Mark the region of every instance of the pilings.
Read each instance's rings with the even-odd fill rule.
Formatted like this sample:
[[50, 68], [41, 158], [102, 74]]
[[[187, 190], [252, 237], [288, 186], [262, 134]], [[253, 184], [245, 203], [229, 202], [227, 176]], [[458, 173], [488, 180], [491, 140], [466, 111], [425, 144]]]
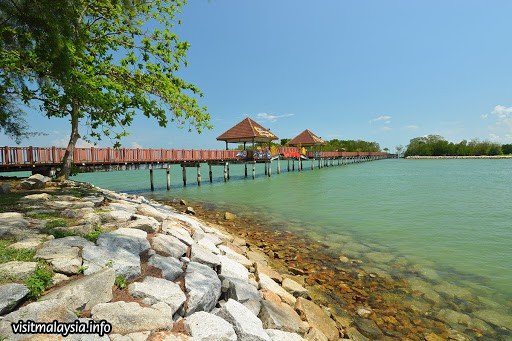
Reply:
[[202, 179], [201, 174], [200, 163], [198, 163], [197, 166], [197, 182], [198, 186], [201, 186], [201, 183]]
[[277, 174], [280, 174], [281, 172], [280, 159], [278, 156], [277, 161]]
[[182, 174], [183, 182], [183, 186], [186, 187], [187, 183], [187, 177], [185, 164], [182, 164]]
[[253, 165], [252, 168], [252, 178], [255, 179], [255, 173], [256, 175], [255, 167], [256, 163], [254, 160], [252, 164]]
[[166, 169], [166, 187], [169, 192], [171, 184], [170, 165], [169, 164]]
[[150, 166], [150, 185], [151, 191], [154, 191], [154, 171], [152, 166]]
[[227, 182], [228, 178], [228, 165], [227, 161], [224, 165], [224, 182]]
[[207, 164], [209, 165], [209, 180], [211, 184], [213, 182], [213, 178], [212, 167], [211, 163]]

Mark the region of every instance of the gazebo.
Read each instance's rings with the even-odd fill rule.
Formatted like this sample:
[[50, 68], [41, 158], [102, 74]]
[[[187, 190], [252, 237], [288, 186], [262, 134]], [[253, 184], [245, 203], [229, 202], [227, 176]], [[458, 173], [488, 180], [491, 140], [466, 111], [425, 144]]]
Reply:
[[[307, 147], [320, 146], [325, 144], [326, 142], [308, 129], [307, 129], [296, 136], [287, 143], [290, 146], [295, 146], [299, 148], [299, 154], [301, 147]], [[302, 159], [303, 158], [299, 157], [299, 169], [302, 169]], [[313, 170], [313, 160], [311, 163], [311, 167]]]
[[269, 148], [271, 142], [278, 139], [278, 137], [255, 121], [250, 118], [246, 118], [240, 122], [216, 138], [220, 141], [225, 141], [226, 145], [226, 150], [228, 150], [228, 143], [243, 143], [244, 150], [246, 150], [246, 142], [252, 142], [253, 144], [257, 142], [262, 143], [269, 143]]

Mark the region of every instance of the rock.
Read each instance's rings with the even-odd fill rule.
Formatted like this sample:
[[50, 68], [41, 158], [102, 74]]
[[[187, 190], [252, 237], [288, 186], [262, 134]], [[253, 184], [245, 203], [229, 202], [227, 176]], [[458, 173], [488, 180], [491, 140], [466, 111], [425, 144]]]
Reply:
[[294, 309], [288, 305], [283, 303], [277, 303], [263, 300], [261, 303], [261, 308], [260, 312], [258, 316], [263, 324], [264, 328], [269, 329], [278, 329], [289, 332], [295, 333], [301, 331], [302, 322], [300, 316], [296, 313]]
[[133, 214], [133, 213], [123, 210], [115, 210], [113, 211], [107, 212], [100, 215], [101, 220], [104, 222], [109, 222], [113, 221], [118, 222], [125, 222], [130, 221]]
[[66, 209], [60, 212], [61, 216], [65, 216], [64, 217], [77, 219], [82, 218], [87, 215], [90, 214], [94, 213], [93, 209], [89, 207], [85, 207], [87, 208], [73, 209], [75, 208], [67, 209]]
[[277, 272], [269, 267], [265, 264], [258, 262], [256, 262], [256, 275], [259, 276], [259, 274], [264, 274], [271, 278], [273, 280], [279, 283], [283, 282], [282, 281], [282, 276]]
[[148, 263], [150, 265], [161, 270], [162, 272], [162, 277], [169, 281], [173, 281], [183, 274], [183, 264], [177, 259], [173, 257], [166, 257], [156, 254], [149, 258]]
[[244, 302], [242, 304], [247, 308], [256, 316], [258, 316], [261, 310], [261, 299], [252, 299]]
[[353, 327], [350, 327], [346, 329], [345, 332], [350, 338], [350, 340], [357, 341], [371, 341], [371, 340], [360, 333], [357, 329]]
[[3, 182], [1, 183], [0, 184], [0, 194], [7, 194], [11, 192], [11, 184], [7, 182]]
[[440, 336], [434, 333], [430, 333], [425, 336], [425, 341], [442, 341], [446, 339]]
[[236, 219], [236, 215], [230, 212], [225, 212], [224, 215], [224, 219], [229, 221], [232, 220]]
[[60, 273], [55, 273], [53, 277], [52, 278], [52, 283], [54, 286], [59, 284], [70, 279], [70, 277]]
[[166, 234], [171, 235], [175, 237], [184, 243], [190, 246], [194, 243], [194, 241], [189, 232], [184, 228], [182, 226], [179, 221], [174, 219], [172, 220], [167, 219], [163, 221], [162, 226], [162, 232]]
[[35, 259], [43, 259], [49, 263], [55, 272], [67, 274], [77, 274], [82, 264], [82, 259], [80, 256], [80, 248], [76, 246], [70, 246], [58, 243], [51, 243], [55, 240], [51, 240], [43, 244], [43, 247], [36, 252]]
[[254, 262], [258, 262], [265, 265], [268, 264], [268, 257], [263, 253], [259, 251], [251, 250], [246, 252], [246, 257], [252, 261]]
[[32, 274], [33, 274], [37, 266], [36, 262], [11, 261], [6, 263], [0, 264], [0, 273], [11, 278], [20, 280], [24, 280]]
[[141, 230], [128, 228], [120, 228], [112, 232], [107, 233], [103, 233], [98, 237], [97, 244], [111, 251], [114, 251], [118, 249], [123, 249], [135, 255], [139, 255], [144, 252], [150, 249], [150, 245], [147, 239], [147, 233]]
[[191, 260], [200, 263], [205, 264], [215, 269], [220, 266], [221, 262], [218, 256], [205, 247], [196, 243], [191, 246]]
[[[206, 248], [211, 252], [218, 255], [219, 253], [220, 255], [220, 251], [214, 243], [208, 238], [204, 237], [197, 241], [197, 245], [198, 244]], [[206, 237], [206, 234], [205, 235]]]
[[238, 237], [235, 236], [233, 240], [233, 244], [239, 247], [245, 247], [247, 244], [246, 240], [242, 238]]
[[51, 178], [38, 174], [34, 174], [21, 182], [19, 186], [23, 189], [39, 189], [44, 188], [46, 183], [52, 180], [51, 179]]
[[231, 340], [236, 341], [237, 337], [232, 325], [220, 317], [206, 312], [197, 312], [185, 318], [185, 327], [188, 333], [192, 336], [194, 340], [201, 341], [226, 341]]
[[220, 275], [227, 277], [237, 278], [244, 281], [248, 281], [249, 277], [249, 271], [244, 266], [237, 262], [225, 256], [220, 255], [222, 256], [218, 256], [221, 264]]
[[299, 335], [295, 333], [292, 333], [279, 330], [275, 329], [265, 329], [265, 332], [268, 334], [272, 341], [303, 341], [304, 339]]
[[257, 289], [252, 285], [246, 281], [235, 278], [220, 276], [223, 278], [223, 282], [227, 283], [226, 297], [233, 299], [241, 303], [251, 300], [260, 301], [260, 296]]
[[190, 262], [187, 267], [185, 274], [185, 286], [188, 296], [186, 315], [190, 315], [198, 311], [204, 311], [209, 312], [214, 308], [221, 295], [221, 283], [215, 272], [209, 266], [194, 262]]
[[[217, 247], [219, 245], [223, 243], [223, 240], [215, 233], [213, 233], [207, 232], [204, 237], [210, 241], [211, 242]], [[205, 228], [210, 229], [213, 231], [214, 231], [213, 229], [209, 227], [205, 227]]]
[[378, 339], [382, 337], [383, 335], [382, 331], [381, 331], [373, 320], [356, 317], [354, 321], [355, 325], [360, 332], [371, 339]]
[[80, 309], [89, 310], [97, 304], [109, 302], [112, 298], [112, 286], [114, 285], [115, 277], [114, 269], [108, 268], [92, 275], [83, 277], [51, 292], [42, 297], [41, 300], [58, 299], [63, 301], [74, 310]]
[[512, 329], [512, 316], [503, 312], [495, 310], [479, 310], [473, 313], [477, 317], [485, 321], [497, 326], [504, 328]]
[[261, 288], [261, 289], [265, 289], [270, 291], [278, 295], [282, 300], [291, 305], [295, 305], [296, 299], [294, 296], [289, 293], [277, 283], [269, 277], [266, 275], [260, 272], [259, 277], [259, 281]]
[[0, 213], [0, 238], [8, 239], [11, 238], [17, 238], [21, 236], [27, 232], [22, 230], [29, 226], [29, 222], [23, 218], [23, 214], [15, 212], [6, 212], [4, 213]]
[[23, 239], [17, 242], [10, 245], [9, 246], [10, 248], [19, 249], [35, 249], [39, 247], [45, 241], [50, 238], [54, 238], [51, 236], [40, 234], [42, 235], [31, 236], [27, 238], [23, 238]]
[[24, 285], [15, 283], [7, 283], [9, 284], [0, 285], [0, 316], [11, 311], [18, 306], [19, 303], [26, 297], [29, 292], [28, 288]]
[[224, 245], [220, 245], [218, 248], [221, 252], [223, 254], [227, 257], [243, 265], [248, 269], [253, 266], [253, 262], [241, 254], [240, 254], [236, 252], [230, 248]]
[[142, 204], [137, 207], [137, 211], [139, 214], [155, 218], [157, 220], [160, 222], [168, 218], [168, 215], [160, 211], [154, 207], [150, 205], [146, 204]]
[[143, 307], [135, 302], [128, 302], [119, 301], [111, 303], [102, 303], [95, 306], [91, 309], [92, 318], [97, 321], [105, 320], [112, 324], [112, 332], [122, 334], [163, 329], [170, 329], [173, 324], [172, 316], [166, 316], [159, 310], [147, 307]]
[[82, 200], [85, 201], [92, 202], [96, 208], [102, 205], [105, 199], [103, 196], [89, 195], [91, 196], [82, 197]]
[[299, 297], [297, 300], [296, 308], [300, 313], [303, 319], [307, 321], [310, 325], [312, 327], [316, 328], [322, 332], [329, 340], [337, 340], [339, 337], [339, 332], [334, 321], [324, 312], [324, 310], [314, 303], [306, 299]]
[[41, 193], [37, 194], [33, 194], [22, 197], [21, 200], [26, 201], [47, 201], [51, 199], [52, 197], [50, 194], [46, 193]]
[[357, 313], [360, 317], [367, 318], [371, 315], [372, 311], [368, 309], [364, 308], [358, 308], [357, 311]]
[[140, 257], [123, 249], [110, 250], [106, 248], [97, 246], [85, 246], [82, 251], [83, 265], [85, 268], [84, 274], [89, 275], [97, 272], [106, 267], [112, 267], [117, 275], [121, 275], [128, 279], [133, 279], [141, 274]]
[[150, 305], [160, 302], [166, 303], [173, 311], [169, 314], [172, 316], [182, 306], [186, 299], [185, 295], [178, 284], [172, 282], [165, 279], [148, 276], [144, 278], [143, 282], [135, 282], [129, 285], [128, 288], [129, 293], [134, 297], [138, 298], [142, 298], [144, 303]]
[[309, 295], [307, 290], [299, 284], [296, 282], [288, 278], [285, 278], [282, 283], [282, 287], [291, 294], [296, 297], [302, 297], [307, 298]]
[[313, 341], [328, 341], [328, 339], [321, 331], [314, 327], [310, 329], [305, 336], [306, 340]]
[[182, 199], [180, 201], [180, 205], [185, 206], [189, 205], [188, 204], [187, 201], [186, 201]]
[[178, 258], [186, 254], [188, 248], [187, 245], [182, 242], [178, 239], [172, 236], [159, 233], [152, 238], [152, 246], [154, 250], [162, 254], [167, 255], [173, 256]]
[[216, 314], [232, 324], [238, 337], [237, 339], [250, 341], [271, 340], [267, 333], [263, 330], [262, 322], [248, 309], [243, 305], [235, 300], [229, 299]]
[[115, 334], [109, 334], [109, 340], [112, 341], [146, 341], [149, 337], [151, 333], [150, 331], [146, 331], [144, 332], [140, 332], [130, 333], [125, 335]]
[[161, 223], [159, 222], [154, 218], [135, 214], [131, 216], [131, 220], [128, 225], [127, 227], [142, 230], [148, 233], [154, 233], [159, 231], [160, 229]]
[[475, 329], [479, 329], [484, 331], [492, 329], [491, 327], [481, 320], [460, 312], [449, 309], [440, 309], [437, 314], [437, 317], [441, 320], [446, 322], [453, 327], [457, 327], [459, 325], [465, 326], [469, 328]]
[[340, 256], [339, 259], [342, 263], [349, 263], [350, 261], [351, 260], [347, 257], [345, 256]]
[[186, 215], [187, 214], [195, 215], [196, 214], [193, 208], [194, 207], [188, 206], [185, 211]]

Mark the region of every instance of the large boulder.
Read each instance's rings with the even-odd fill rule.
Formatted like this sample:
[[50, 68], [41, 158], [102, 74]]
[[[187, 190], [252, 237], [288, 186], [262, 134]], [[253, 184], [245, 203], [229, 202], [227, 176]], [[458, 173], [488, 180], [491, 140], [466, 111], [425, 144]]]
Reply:
[[74, 310], [80, 309], [89, 310], [97, 304], [109, 302], [112, 298], [112, 290], [115, 280], [115, 271], [111, 268], [107, 268], [92, 275], [83, 277], [64, 286], [52, 291], [41, 298], [42, 300], [57, 299], [65, 301], [69, 307], [70, 307]]
[[282, 300], [291, 305], [294, 305], [296, 301], [296, 298], [279, 285], [278, 283], [273, 280], [268, 276], [260, 272], [259, 277], [259, 281], [261, 288], [261, 289], [268, 290], [274, 293], [279, 296]]
[[141, 215], [134, 214], [133, 216], [132, 214], [131, 220], [128, 225], [128, 228], [133, 228], [142, 230], [148, 233], [154, 233], [159, 231], [160, 229], [161, 223], [159, 222], [155, 219], [154, 218]]
[[22, 214], [17, 212], [6, 212], [4, 213], [0, 213], [0, 238], [8, 239], [9, 238], [17, 238], [27, 233], [26, 229], [30, 223], [26, 220], [25, 220]]
[[162, 271], [162, 277], [170, 281], [174, 281], [183, 274], [183, 264], [177, 259], [173, 257], [166, 257], [156, 254], [149, 258], [148, 264]]
[[224, 304], [216, 314], [217, 316], [221, 317], [232, 324], [238, 337], [240, 340], [255, 341], [269, 341], [271, 340], [267, 333], [264, 331], [262, 323], [250, 310], [240, 303], [231, 299]]
[[243, 265], [247, 268], [248, 268], [252, 267], [254, 263], [246, 257], [230, 248], [230, 247], [223, 245], [218, 246], [218, 247], [222, 254], [231, 259]]
[[140, 257], [124, 249], [118, 249], [112, 250], [102, 247], [93, 245], [84, 247], [82, 251], [83, 265], [85, 269], [84, 274], [89, 275], [97, 272], [107, 267], [112, 267], [117, 275], [121, 275], [128, 279], [133, 279], [141, 274]]
[[32, 274], [33, 274], [37, 266], [36, 262], [11, 261], [6, 263], [0, 264], [0, 274], [19, 280], [24, 280]]
[[172, 282], [164, 279], [148, 276], [144, 278], [143, 282], [135, 282], [129, 285], [128, 288], [129, 293], [134, 297], [143, 299], [143, 303], [150, 305], [160, 302], [166, 303], [172, 310], [171, 315], [172, 315], [181, 308], [186, 299], [185, 295], [178, 284]]
[[220, 274], [223, 276], [228, 277], [237, 278], [241, 280], [248, 281], [249, 277], [249, 270], [239, 263], [225, 256], [221, 255], [220, 254], [219, 259], [221, 263], [221, 267]]
[[302, 338], [299, 334], [287, 332], [279, 330], [273, 329], [265, 329], [266, 332], [270, 337], [272, 341], [303, 341], [306, 340]]
[[150, 245], [147, 239], [147, 233], [141, 230], [128, 228], [120, 228], [112, 232], [102, 234], [98, 237], [97, 244], [111, 251], [114, 251], [118, 249], [123, 249], [135, 255], [139, 255], [144, 252], [150, 249]]
[[221, 282], [214, 270], [207, 266], [196, 262], [190, 262], [187, 267], [185, 274], [185, 286], [188, 296], [186, 316], [198, 311], [203, 311], [210, 312], [215, 306], [221, 295]]
[[162, 232], [166, 234], [171, 235], [177, 238], [181, 241], [189, 246], [193, 244], [194, 242], [188, 230], [183, 227], [183, 223], [176, 219], [165, 219], [162, 224]]
[[190, 259], [195, 262], [199, 262], [200, 263], [205, 264], [215, 269], [220, 266], [221, 262], [217, 255], [213, 253], [208, 249], [200, 244], [194, 243], [191, 248], [191, 255]]
[[255, 300], [257, 301], [261, 299], [257, 289], [253, 285], [246, 281], [237, 278], [225, 277], [221, 276], [223, 279], [223, 285], [226, 284], [226, 297], [233, 299], [241, 303], [251, 300]]
[[187, 245], [182, 242], [178, 239], [172, 236], [158, 233], [152, 239], [152, 246], [154, 250], [164, 255], [170, 255], [168, 256], [178, 257], [178, 258], [186, 254], [188, 248]]
[[339, 336], [339, 332], [334, 321], [324, 312], [324, 310], [313, 302], [301, 297], [298, 297], [295, 309], [299, 311], [304, 320], [308, 322], [310, 326], [316, 328], [322, 332], [329, 340], [338, 340]]
[[268, 329], [277, 329], [295, 333], [301, 331], [302, 325], [302, 321], [300, 317], [293, 308], [286, 304], [263, 300], [261, 303], [261, 309], [259, 315], [264, 327]]
[[39, 189], [44, 188], [46, 183], [52, 180], [51, 179], [51, 178], [44, 176], [40, 174], [34, 174], [21, 182], [19, 186], [23, 189]]
[[302, 297], [307, 298], [309, 295], [307, 290], [299, 284], [293, 280], [289, 278], [285, 278], [282, 282], [282, 287], [287, 291], [296, 297]]
[[220, 317], [206, 312], [197, 312], [185, 318], [185, 327], [187, 331], [192, 337], [194, 340], [201, 341], [236, 341], [237, 337], [232, 325]]
[[21, 301], [26, 297], [29, 292], [28, 288], [24, 285], [15, 283], [7, 283], [9, 284], [0, 285], [0, 316], [11, 311], [18, 306]]
[[39, 193], [35, 194], [32, 194], [25, 196], [20, 200], [30, 202], [35, 202], [42, 201], [42, 202], [50, 200], [52, 197], [50, 194], [46, 193]]
[[163, 314], [161, 310], [149, 307], [143, 307], [135, 302], [129, 302], [120, 301], [111, 303], [102, 303], [95, 306], [91, 309], [92, 318], [97, 321], [105, 320], [112, 324], [112, 333], [126, 334], [135, 332], [148, 331], [163, 329], [170, 329], [173, 324], [172, 316]]
[[220, 254], [220, 251], [211, 239], [204, 237], [197, 241], [197, 245], [198, 244], [206, 248], [215, 254]]
[[54, 271], [57, 272], [70, 275], [78, 273], [82, 264], [82, 258], [80, 255], [80, 249], [79, 247], [56, 244], [52, 244], [48, 242], [36, 252], [35, 258], [44, 260], [49, 263]]
[[150, 205], [146, 204], [142, 204], [137, 207], [137, 211], [139, 214], [147, 216], [152, 217], [161, 222], [168, 218], [168, 214], [165, 213]]

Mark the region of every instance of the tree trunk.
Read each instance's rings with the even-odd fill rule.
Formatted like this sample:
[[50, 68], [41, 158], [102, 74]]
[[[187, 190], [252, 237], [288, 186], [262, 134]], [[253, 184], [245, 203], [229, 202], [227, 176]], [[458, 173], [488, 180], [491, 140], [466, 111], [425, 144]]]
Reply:
[[67, 179], [70, 175], [71, 167], [73, 160], [74, 149], [77, 142], [80, 137], [78, 130], [79, 117], [78, 110], [78, 104], [74, 100], [72, 105], [71, 120], [71, 133], [67, 148], [63, 158], [61, 168], [58, 174], [58, 179]]

